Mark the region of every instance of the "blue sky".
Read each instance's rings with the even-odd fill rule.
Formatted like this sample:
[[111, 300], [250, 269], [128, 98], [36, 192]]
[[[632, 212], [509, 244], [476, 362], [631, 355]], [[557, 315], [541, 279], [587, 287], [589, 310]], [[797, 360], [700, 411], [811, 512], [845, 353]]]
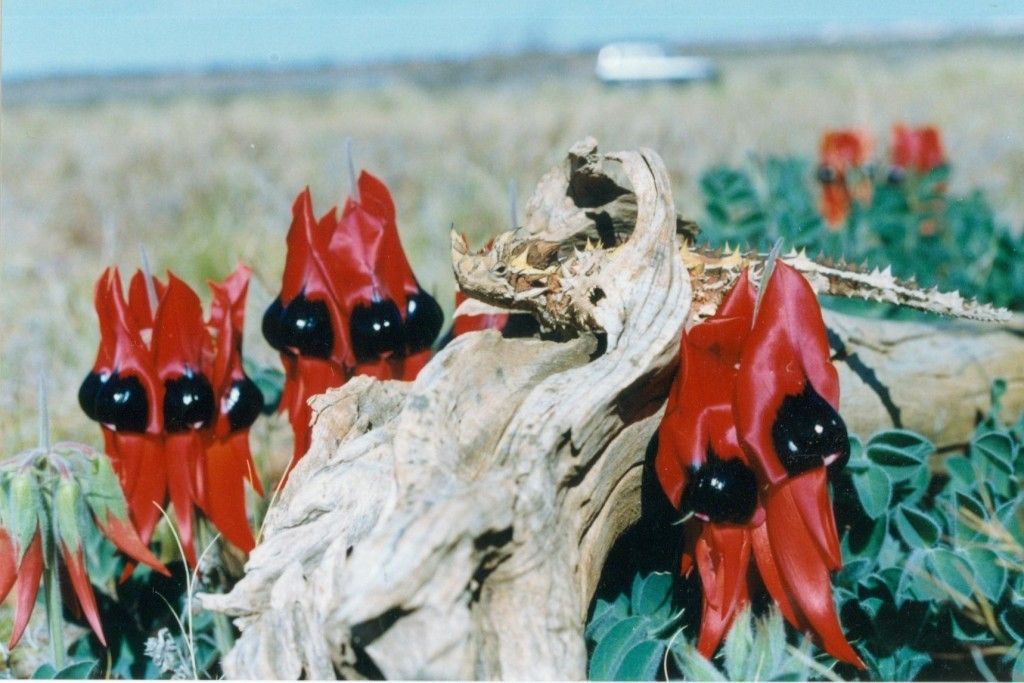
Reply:
[[735, 0], [692, 0], [672, 2], [647, 0], [510, 0], [500, 3], [483, 0], [346, 2], [323, 0], [210, 1], [160, 0], [3, 0], [3, 73], [6, 78], [65, 73], [96, 73], [135, 70], [197, 69], [238, 66], [268, 68], [327, 63], [347, 64], [414, 59], [459, 58], [488, 53], [508, 53], [530, 48], [569, 50], [593, 47], [610, 40], [641, 38], [677, 42], [816, 35], [824, 31], [891, 29], [895, 27], [966, 28], [1019, 21], [1024, 17], [1024, 0], [874, 0], [818, 2], [803, 0], [771, 3]]

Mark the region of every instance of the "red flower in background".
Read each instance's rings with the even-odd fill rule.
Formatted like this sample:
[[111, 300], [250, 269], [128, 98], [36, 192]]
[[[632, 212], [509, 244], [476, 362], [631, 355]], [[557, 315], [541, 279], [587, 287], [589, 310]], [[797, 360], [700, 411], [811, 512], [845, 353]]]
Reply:
[[858, 129], [828, 131], [822, 136], [819, 151], [819, 164], [817, 172], [817, 178], [822, 187], [821, 209], [823, 217], [831, 228], [836, 229], [846, 220], [853, 198], [863, 201], [869, 200], [871, 187], [866, 178], [856, 183], [851, 183], [849, 176], [851, 170], [863, 166], [867, 161], [871, 151], [871, 138], [866, 132]]
[[260, 490], [246, 445], [247, 431], [262, 407], [262, 396], [241, 369], [240, 343], [249, 270], [241, 266], [221, 285], [210, 284], [216, 301], [210, 323], [216, 332], [216, 344], [204, 320], [200, 299], [188, 285], [170, 273], [166, 285], [139, 272], [132, 277], [126, 301], [117, 269], [107, 269], [97, 283], [95, 300], [101, 333], [100, 346], [93, 369], [80, 386], [79, 403], [88, 416], [101, 424], [107, 452], [123, 487], [132, 519], [143, 541], [148, 543], [161, 513], [157, 507], [172, 502], [186, 559], [194, 567], [196, 558], [193, 540], [194, 509], [197, 505], [228, 539], [247, 552], [254, 544], [245, 513], [243, 479], [248, 479]]
[[655, 466], [662, 487], [673, 504], [693, 511], [695, 519], [687, 524], [682, 570], [687, 575], [696, 563], [701, 579], [704, 601], [698, 649], [710, 658], [750, 594], [747, 578], [752, 554], [766, 589], [791, 625], [816, 635], [824, 648], [838, 659], [862, 667], [863, 663], [843, 636], [832, 599], [830, 573], [841, 566], [838, 538], [827, 485], [827, 467], [842, 467], [849, 455], [846, 429], [834, 408], [838, 403], [838, 383], [832, 367], [819, 307], [812, 289], [795, 270], [778, 261], [765, 286], [755, 319], [756, 295], [745, 272], [713, 316], [684, 335], [681, 345], [681, 366], [663, 420]]
[[308, 188], [299, 195], [294, 204], [281, 292], [263, 316], [263, 335], [280, 354], [287, 375], [280, 409], [288, 411], [295, 438], [292, 465], [308, 451], [311, 411], [308, 398], [343, 384], [352, 375], [365, 374], [384, 379], [412, 380], [430, 358], [430, 347], [440, 330], [444, 317], [436, 301], [419, 286], [402, 248], [397, 230], [394, 205], [385, 184], [364, 171], [358, 178], [358, 199], [348, 198], [339, 219], [335, 207], [316, 220]]
[[946, 163], [945, 155], [939, 130], [933, 126], [926, 126], [918, 128], [910, 128], [900, 124], [895, 124], [892, 129], [892, 140], [890, 150], [890, 161], [895, 171], [905, 172], [909, 170], [919, 174], [923, 174]]

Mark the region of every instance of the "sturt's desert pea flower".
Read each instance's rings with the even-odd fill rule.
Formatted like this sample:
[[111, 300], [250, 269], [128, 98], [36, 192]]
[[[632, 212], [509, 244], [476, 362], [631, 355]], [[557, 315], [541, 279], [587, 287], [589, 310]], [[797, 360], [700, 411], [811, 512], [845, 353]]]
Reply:
[[939, 130], [933, 126], [925, 126], [917, 128], [911, 128], [901, 124], [895, 124], [892, 129], [890, 152], [891, 172], [890, 179], [899, 180], [908, 172], [924, 174], [946, 163], [946, 159]]
[[444, 316], [437, 302], [418, 284], [399, 240], [394, 203], [384, 183], [363, 171], [356, 182], [356, 196], [348, 198], [339, 217], [335, 207], [316, 219], [308, 187], [299, 194], [293, 205], [293, 217], [287, 240], [287, 254], [280, 294], [263, 315], [263, 335], [280, 352], [286, 378], [280, 409], [288, 411], [295, 439], [292, 465], [308, 451], [311, 411], [308, 398], [342, 384], [354, 375], [363, 374], [385, 379], [413, 380], [430, 356], [430, 347], [440, 331]]
[[707, 657], [712, 656], [740, 610], [749, 600], [748, 574], [752, 545], [752, 529], [763, 522], [764, 512], [758, 500], [758, 483], [738, 440], [732, 416], [732, 398], [737, 364], [751, 326], [755, 295], [745, 272], [717, 310], [716, 314], [681, 337], [680, 363], [661, 426], [655, 468], [661, 486], [674, 506], [693, 514], [683, 530], [685, 535], [681, 572], [688, 576], [696, 565], [704, 595], [698, 650]]
[[96, 286], [96, 309], [100, 321], [101, 341], [94, 367], [80, 387], [79, 402], [88, 416], [101, 424], [106, 448], [127, 498], [131, 516], [142, 539], [148, 542], [159, 519], [161, 508], [171, 501], [187, 561], [194, 566], [196, 558], [193, 540], [196, 507], [231, 541], [247, 552], [253, 545], [244, 506], [244, 480], [248, 478], [259, 492], [260, 488], [248, 450], [240, 445], [262, 405], [262, 397], [240, 368], [240, 335], [249, 270], [241, 266], [222, 284], [211, 283], [215, 304], [208, 328], [198, 296], [184, 281], [169, 273], [166, 284], [139, 271], [133, 276], [126, 300], [117, 268], [105, 271]]
[[[87, 571], [84, 539], [92, 524], [131, 560], [143, 563], [166, 575], [168, 571], [149, 550], [136, 533], [129, 519], [127, 504], [108, 460], [85, 445], [65, 442], [29, 450], [0, 465], [0, 490], [3, 501], [0, 505], [0, 603], [18, 582], [13, 628], [8, 647], [13, 648], [19, 641], [29, 621], [44, 573], [48, 578], [45, 591], [59, 591], [63, 580], [68, 589], [66, 596], [72, 611], [82, 613], [99, 640], [106, 643], [92, 586]], [[48, 595], [48, 604], [59, 604], [59, 596]]]
[[871, 183], [866, 174], [861, 178], [851, 177], [865, 166], [871, 154], [872, 144], [870, 136], [864, 131], [857, 129], [828, 131], [822, 136], [819, 149], [819, 164], [817, 170], [817, 179], [822, 188], [821, 205], [821, 212], [828, 226], [833, 229], [837, 229], [845, 222], [854, 199], [864, 202], [870, 201]]
[[863, 663], [844, 637], [832, 601], [830, 573], [841, 566], [838, 538], [828, 488], [828, 469], [841, 468], [850, 454], [846, 430], [836, 411], [839, 381], [831, 364], [817, 297], [799, 273], [778, 261], [763, 282], [760, 301], [745, 272], [713, 316], [683, 335], [679, 371], [660, 431], [656, 468], [661, 485], [675, 507], [693, 513], [683, 532], [687, 535], [681, 571], [687, 575], [695, 564], [701, 577], [704, 602], [698, 649], [707, 656], [713, 654], [740, 609], [749, 601], [748, 574], [752, 557], [762, 582], [784, 616], [797, 628], [813, 634], [825, 650], [840, 660], [862, 667]]

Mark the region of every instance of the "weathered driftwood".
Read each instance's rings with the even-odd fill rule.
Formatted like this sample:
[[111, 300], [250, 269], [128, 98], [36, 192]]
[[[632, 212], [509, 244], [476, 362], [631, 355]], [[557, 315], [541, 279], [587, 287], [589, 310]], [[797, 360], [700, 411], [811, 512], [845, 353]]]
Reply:
[[[688, 228], [676, 220], [664, 165], [653, 151], [599, 156], [590, 140], [571, 151], [568, 165], [545, 175], [528, 209], [524, 227], [498, 237], [490, 251], [472, 255], [459, 238], [453, 238], [454, 267], [461, 286], [483, 302], [533, 312], [548, 331], [544, 339], [504, 339], [493, 330], [460, 337], [436, 356], [412, 385], [359, 378], [316, 399], [312, 447], [267, 517], [264, 538], [250, 557], [246, 575], [228, 596], [203, 596], [203, 605], [233, 615], [243, 634], [223, 665], [231, 677], [272, 678], [359, 676], [377, 673], [396, 678], [583, 678], [585, 673], [584, 621], [605, 559], [614, 541], [639, 517], [641, 471], [647, 444], [657, 427], [674, 366], [680, 331], [711, 311], [738, 269], [694, 262], [693, 252], [679, 253], [676, 234]], [[996, 327], [949, 329], [828, 315], [843, 379], [843, 410], [854, 430], [864, 433], [892, 424], [890, 415], [944, 443], [960, 440], [969, 432], [974, 409], [986, 406], [988, 379], [999, 375], [1011, 379], [1007, 409], [1024, 407], [1023, 340]], [[803, 270], [822, 292], [849, 285], [844, 276], [816, 277], [813, 263]]]

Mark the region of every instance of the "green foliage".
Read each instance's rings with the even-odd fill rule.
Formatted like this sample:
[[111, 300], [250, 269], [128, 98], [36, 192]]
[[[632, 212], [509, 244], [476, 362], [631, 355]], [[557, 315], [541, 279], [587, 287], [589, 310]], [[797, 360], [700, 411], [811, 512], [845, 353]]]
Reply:
[[662, 662], [667, 644], [681, 615], [673, 610], [674, 577], [670, 574], [658, 572], [645, 576], [635, 575], [629, 596], [621, 593], [613, 601], [597, 600], [585, 633], [587, 638], [593, 645], [588, 671], [591, 680], [650, 680], [654, 678]]
[[691, 644], [680, 641], [672, 647], [672, 657], [685, 680], [781, 681], [819, 680], [834, 677], [828, 666], [817, 661], [810, 655], [810, 644], [803, 640], [798, 648], [788, 642], [786, 626], [779, 611], [773, 607], [762, 618], [754, 618], [749, 607], [738, 615], [721, 649], [720, 657], [721, 670], [701, 655]]
[[742, 613], [713, 661], [700, 657], [692, 641], [699, 625], [699, 610], [673, 613], [674, 597], [695, 589], [696, 577], [685, 579], [658, 573], [636, 576], [628, 594], [597, 600], [586, 633], [591, 649], [590, 678], [649, 679], [669, 675], [701, 680], [797, 680], [828, 677], [902, 680], [947, 678], [974, 679], [991, 674], [1000, 679], [1021, 678], [1024, 673], [1024, 521], [1024, 414], [1013, 425], [1002, 421], [1000, 401], [1006, 384], [998, 380], [992, 386], [992, 409], [978, 425], [964, 453], [941, 456], [926, 438], [906, 430], [886, 430], [863, 442], [851, 435], [851, 461], [834, 483], [833, 495], [845, 566], [833, 576], [833, 592], [846, 635], [868, 665], [864, 674], [813, 649], [771, 609]]
[[[809, 252], [881, 268], [890, 266], [897, 277], [914, 278], [923, 286], [937, 285], [944, 290], [954, 289], [998, 306], [1024, 309], [1024, 234], [1017, 234], [998, 222], [992, 208], [980, 191], [964, 196], [951, 196], [946, 190], [950, 169], [944, 164], [922, 175], [907, 173], [896, 182], [873, 168], [851, 169], [850, 186], [861, 182], [871, 190], [859, 201], [855, 195], [846, 222], [831, 231], [820, 216], [811, 163], [796, 157], [754, 158], [748, 168], [715, 167], [705, 172], [700, 181], [707, 216], [701, 224], [703, 238], [713, 246], [732, 244], [765, 251], [780, 237], [787, 247], [807, 248]], [[864, 302], [841, 302], [842, 307], [865, 311]]]

